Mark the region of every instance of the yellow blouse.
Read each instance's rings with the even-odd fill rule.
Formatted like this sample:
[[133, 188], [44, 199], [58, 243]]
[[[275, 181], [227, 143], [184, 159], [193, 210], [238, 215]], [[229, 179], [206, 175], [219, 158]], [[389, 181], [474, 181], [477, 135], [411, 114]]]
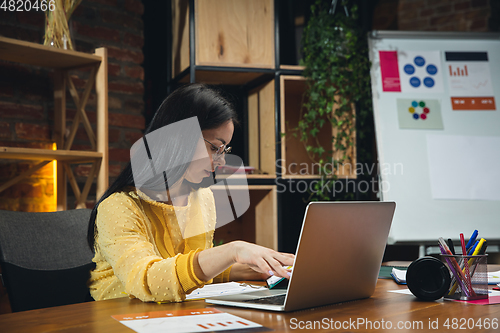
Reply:
[[[196, 252], [212, 247], [216, 218], [214, 199], [210, 189], [204, 188], [190, 192], [187, 206], [181, 207], [168, 205], [154, 200], [135, 188], [131, 188], [113, 194], [99, 204], [96, 220], [97, 233], [95, 258], [96, 267], [90, 274], [89, 286], [91, 295], [95, 300], [99, 300], [129, 296], [141, 299], [143, 301], [181, 301], [185, 299], [185, 295], [211, 281], [202, 281], [194, 274], [193, 261]], [[229, 281], [230, 267], [212, 281], [225, 282]]]

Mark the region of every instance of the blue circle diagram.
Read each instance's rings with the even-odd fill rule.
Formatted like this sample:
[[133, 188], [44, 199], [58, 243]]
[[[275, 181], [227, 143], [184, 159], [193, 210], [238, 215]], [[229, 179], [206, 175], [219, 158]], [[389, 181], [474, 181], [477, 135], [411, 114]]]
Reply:
[[438, 71], [436, 66], [432, 64], [429, 64], [426, 69], [427, 73], [431, 75], [435, 75], [437, 72]]
[[418, 120], [419, 118], [419, 114], [415, 113], [414, 112], [413, 117], [414, 119]]
[[414, 63], [418, 66], [421, 67], [425, 65], [425, 60], [424, 58], [420, 56], [416, 56], [414, 59]]
[[406, 74], [410, 75], [415, 73], [415, 69], [413, 65], [409, 64], [407, 64], [404, 66], [404, 70]]
[[416, 101], [412, 101], [411, 105], [413, 105], [411, 106], [415, 108], [418, 107], [418, 102]]
[[421, 82], [419, 78], [417, 77], [412, 77], [411, 79], [410, 77], [410, 82], [411, 86], [415, 87], [415, 88], [420, 86]]
[[430, 88], [434, 86], [435, 84], [434, 80], [432, 78], [428, 77], [424, 78], [423, 82], [425, 86]]

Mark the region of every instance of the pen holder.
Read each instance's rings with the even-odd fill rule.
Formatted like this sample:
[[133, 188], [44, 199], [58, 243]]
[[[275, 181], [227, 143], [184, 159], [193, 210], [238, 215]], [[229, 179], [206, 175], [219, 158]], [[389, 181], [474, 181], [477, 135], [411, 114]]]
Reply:
[[[441, 254], [441, 259], [447, 267], [450, 272], [452, 280], [449, 291], [445, 294], [444, 299], [476, 300], [481, 299], [488, 299], [487, 255], [470, 255], [466, 256], [462, 255], [449, 255]], [[465, 266], [468, 263], [469, 269], [467, 270]]]

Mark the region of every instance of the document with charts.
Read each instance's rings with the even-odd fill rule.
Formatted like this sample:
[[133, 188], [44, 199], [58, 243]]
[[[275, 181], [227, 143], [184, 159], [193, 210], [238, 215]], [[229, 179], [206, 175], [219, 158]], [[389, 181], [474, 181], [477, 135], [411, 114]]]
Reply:
[[112, 316], [113, 318], [129, 328], [139, 333], [150, 333], [161, 332], [178, 333], [232, 331], [245, 332], [267, 331], [269, 329], [259, 324], [231, 314], [222, 312], [214, 308], [203, 308], [201, 309], [192, 309], [168, 311], [161, 311]]
[[452, 110], [468, 110], [472, 111], [479, 110], [496, 110], [493, 88], [491, 80], [489, 60], [487, 52], [445, 52], [446, 70], [449, 86], [449, 93], [451, 98]]

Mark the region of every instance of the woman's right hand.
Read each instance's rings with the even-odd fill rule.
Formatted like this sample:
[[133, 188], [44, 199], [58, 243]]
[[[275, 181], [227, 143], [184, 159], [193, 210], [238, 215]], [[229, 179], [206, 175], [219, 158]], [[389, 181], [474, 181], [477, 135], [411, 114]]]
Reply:
[[278, 252], [271, 249], [254, 244], [242, 241], [235, 241], [230, 243], [232, 248], [234, 262], [247, 265], [257, 272], [272, 275], [276, 275], [282, 277], [289, 278], [290, 274], [283, 266], [293, 265], [295, 257], [295, 255], [291, 254]]

